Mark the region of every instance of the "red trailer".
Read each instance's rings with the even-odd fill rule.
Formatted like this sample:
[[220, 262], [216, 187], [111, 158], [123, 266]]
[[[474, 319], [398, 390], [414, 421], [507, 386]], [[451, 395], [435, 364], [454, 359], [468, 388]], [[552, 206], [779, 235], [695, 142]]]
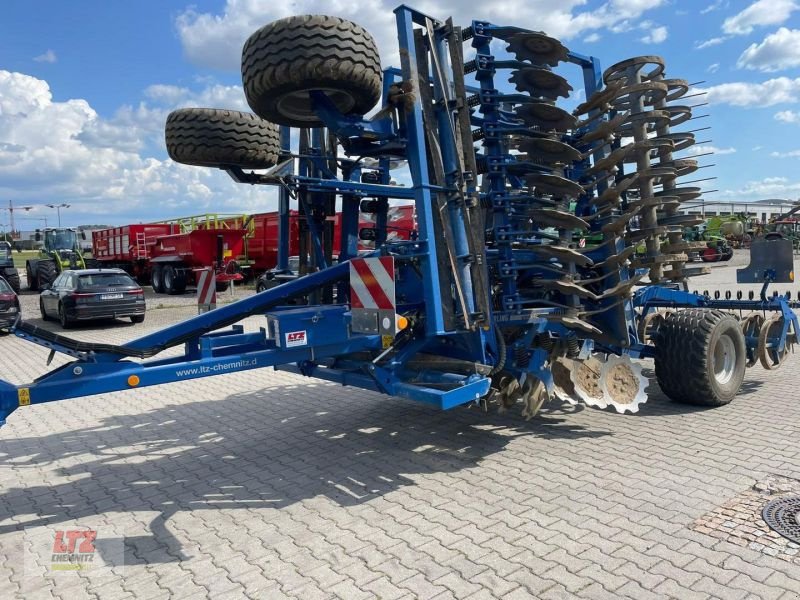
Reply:
[[196, 284], [195, 269], [214, 266], [216, 273], [217, 287], [220, 291], [227, 288], [230, 281], [242, 279], [235, 259], [244, 254], [244, 240], [247, 230], [243, 228], [233, 229], [229, 228], [219, 229], [203, 228], [182, 232], [177, 224], [137, 224], [97, 231], [93, 231], [93, 255], [104, 266], [122, 268], [141, 281], [149, 281], [157, 293], [179, 294], [184, 292], [187, 286]]
[[93, 257], [102, 263], [106, 267], [122, 268], [139, 280], [144, 281], [149, 279], [149, 260], [151, 256], [151, 249], [159, 237], [180, 232], [178, 225], [158, 223], [154, 224], [133, 224], [101, 230], [92, 231], [92, 239]]
[[[249, 235], [246, 242], [247, 254], [251, 267], [256, 275], [275, 267], [277, 263], [278, 235], [278, 226], [279, 216], [277, 211], [252, 215]], [[387, 218], [387, 237], [389, 241], [412, 239], [417, 229], [413, 205], [389, 207]], [[297, 211], [291, 210], [290, 218], [289, 256], [298, 256], [300, 249], [300, 217]], [[334, 255], [338, 254], [340, 246], [340, 226], [341, 212], [330, 218], [334, 223], [334, 232], [333, 243]], [[364, 228], [374, 227], [375, 215], [365, 213], [360, 216], [359, 227]], [[367, 250], [374, 246], [374, 242], [360, 241], [359, 250]]]

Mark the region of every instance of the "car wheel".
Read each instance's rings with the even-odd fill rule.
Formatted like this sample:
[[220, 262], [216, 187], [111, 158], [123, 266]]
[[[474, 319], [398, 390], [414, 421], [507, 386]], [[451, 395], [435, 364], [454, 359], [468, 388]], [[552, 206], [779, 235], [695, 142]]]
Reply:
[[66, 312], [62, 304], [59, 304], [58, 312], [59, 320], [60, 324], [63, 329], [67, 329], [71, 327], [71, 322], [67, 316]]
[[40, 296], [39, 306], [42, 320], [44, 321], [48, 321], [49, 317], [44, 307], [44, 303], [42, 298]]
[[132, 323], [137, 324], [143, 323], [145, 319], [145, 315], [143, 314], [141, 315], [134, 315], [130, 317]]

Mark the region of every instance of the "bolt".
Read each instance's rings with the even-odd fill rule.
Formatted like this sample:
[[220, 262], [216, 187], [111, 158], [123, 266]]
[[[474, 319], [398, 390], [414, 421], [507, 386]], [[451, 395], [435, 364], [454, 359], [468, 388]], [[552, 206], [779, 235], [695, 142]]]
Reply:
[[74, 375], [78, 376], [82, 374], [83, 370], [82, 367], [78, 366], [77, 366], [73, 368], [73, 371]]

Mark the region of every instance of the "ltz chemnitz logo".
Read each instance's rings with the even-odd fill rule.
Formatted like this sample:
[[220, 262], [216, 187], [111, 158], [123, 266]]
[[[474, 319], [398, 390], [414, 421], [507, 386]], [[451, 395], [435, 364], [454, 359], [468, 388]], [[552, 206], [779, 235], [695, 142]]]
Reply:
[[70, 525], [45, 526], [25, 528], [22, 546], [25, 576], [34, 578], [75, 575], [97, 577], [118, 576], [124, 566], [125, 538], [115, 531], [104, 526], [70, 524]]
[[53, 544], [50, 568], [54, 571], [77, 571], [90, 569], [93, 565], [96, 550], [95, 543], [97, 536], [97, 531], [91, 530], [56, 530]]

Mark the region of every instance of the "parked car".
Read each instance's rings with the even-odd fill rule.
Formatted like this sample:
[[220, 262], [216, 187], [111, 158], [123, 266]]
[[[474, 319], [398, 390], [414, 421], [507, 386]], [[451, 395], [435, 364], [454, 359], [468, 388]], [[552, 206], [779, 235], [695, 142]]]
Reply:
[[144, 322], [146, 306], [143, 289], [122, 269], [87, 269], [85, 270], [64, 270], [40, 295], [40, 309], [43, 320], [56, 317], [64, 328], [68, 328], [76, 321], [129, 317], [134, 324]]
[[11, 328], [20, 314], [20, 304], [17, 295], [11, 285], [0, 275], [0, 330], [7, 330]]
[[268, 289], [271, 289], [287, 281], [296, 279], [300, 264], [299, 261], [299, 256], [290, 256], [288, 259], [288, 271], [284, 272], [280, 272], [275, 269], [270, 270], [263, 273], [256, 279], [256, 291], [259, 293]]

